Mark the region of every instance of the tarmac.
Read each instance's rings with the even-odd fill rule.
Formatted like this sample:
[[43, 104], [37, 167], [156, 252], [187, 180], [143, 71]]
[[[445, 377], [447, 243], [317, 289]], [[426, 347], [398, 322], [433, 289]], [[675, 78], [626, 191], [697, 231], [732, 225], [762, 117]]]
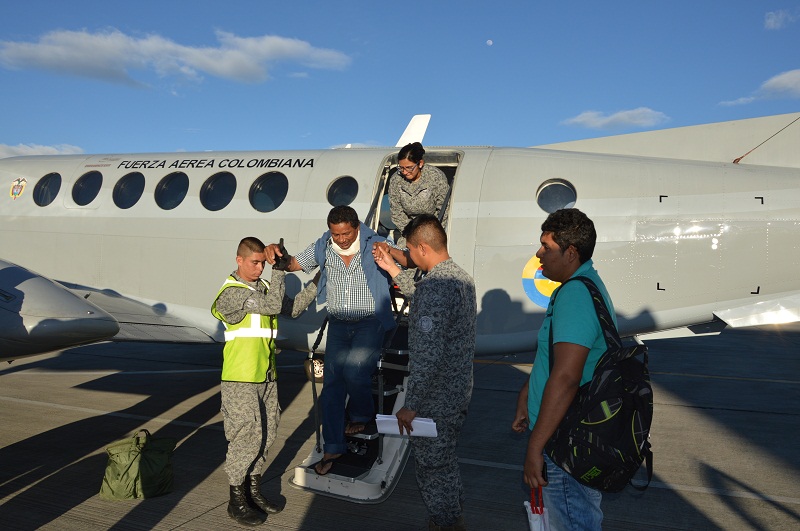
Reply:
[[[210, 530], [239, 528], [227, 515], [228, 489], [224, 466], [226, 445], [220, 412], [219, 383], [222, 345], [171, 345], [144, 343], [104, 343], [18, 360], [0, 369], [0, 528], [7, 530], [126, 530], [153, 529]], [[643, 494], [629, 487], [621, 493], [603, 496], [604, 530], [798, 530], [800, 520], [800, 324], [723, 331], [720, 336], [648, 341], [655, 402], [651, 441], [655, 457], [654, 480]], [[311, 389], [301, 365], [305, 354], [285, 351], [279, 355], [279, 388], [283, 415], [277, 439], [270, 452], [261, 491], [286, 509], [269, 517], [261, 529], [314, 530], [378, 529], [395, 530], [426, 529], [427, 515], [415, 482], [413, 455], [390, 498], [378, 505], [358, 504], [300, 490], [289, 484], [295, 466], [307, 457], [315, 445]], [[517, 393], [529, 373], [532, 353], [476, 358], [474, 393], [458, 451], [466, 491], [465, 516], [469, 530], [526, 530], [528, 526], [523, 503], [529, 496], [520, 477], [526, 439], [510, 430]], [[164, 496], [138, 501], [105, 501], [98, 496], [106, 462], [105, 447], [146, 427], [154, 436], [180, 439], [173, 459], [175, 490]]]

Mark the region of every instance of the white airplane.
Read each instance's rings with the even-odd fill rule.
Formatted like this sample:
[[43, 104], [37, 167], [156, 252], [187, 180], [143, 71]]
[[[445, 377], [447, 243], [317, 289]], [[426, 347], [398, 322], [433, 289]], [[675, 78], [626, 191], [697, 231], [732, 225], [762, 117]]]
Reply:
[[[542, 276], [536, 255], [541, 225], [550, 212], [575, 205], [593, 218], [599, 238], [593, 259], [614, 300], [621, 335], [641, 339], [720, 332], [724, 327], [800, 321], [800, 149], [800, 113], [528, 148], [428, 147], [425, 161], [441, 168], [452, 182], [447, 229], [450, 255], [474, 277], [479, 301], [477, 354], [531, 351], [551, 293], [557, 285]], [[221, 325], [208, 310], [219, 286], [234, 267], [235, 248], [241, 237], [254, 235], [269, 243], [283, 238], [289, 253], [299, 252], [323, 233], [331, 205], [352, 205], [368, 225], [385, 234], [393, 232], [386, 191], [396, 171], [397, 146], [352, 149], [19, 157], [0, 160], [0, 178], [10, 188], [0, 212], [0, 359], [6, 360], [105, 339], [186, 342], [223, 341]], [[361, 503], [379, 503], [391, 493], [409, 455], [407, 438], [370, 436], [369, 442], [354, 441], [352, 463], [319, 477], [308, 468], [322, 456], [319, 446], [294, 471], [292, 485]], [[313, 307], [296, 320], [280, 320], [280, 347], [309, 351], [324, 318], [324, 309]], [[403, 365], [392, 377], [382, 375], [377, 393], [381, 413], [393, 413], [404, 400]], [[415, 116], [398, 144], [422, 139], [430, 116]], [[290, 275], [288, 293], [297, 292], [306, 276]]]
[[[542, 277], [536, 257], [541, 222], [553, 210], [574, 205], [588, 214], [596, 224], [598, 239], [594, 260], [614, 299], [622, 335], [646, 338], [718, 332], [723, 328], [800, 320], [800, 237], [800, 112], [754, 119], [525, 148], [465, 147], [427, 147], [426, 162], [442, 168], [452, 182], [448, 227], [450, 255], [475, 278], [479, 301], [477, 349], [479, 354], [532, 351], [547, 299], [556, 285]], [[0, 211], [0, 359], [8, 360], [103, 339], [161, 341], [222, 341], [222, 329], [208, 308], [222, 280], [233, 268], [236, 242], [251, 234], [271, 243], [282, 237], [290, 253], [297, 253], [322, 234], [330, 205], [351, 204], [368, 224], [385, 233], [392, 230], [385, 190], [395, 173], [397, 146], [319, 150], [34, 156], [0, 159], [0, 180], [9, 188]], [[297, 320], [282, 319], [279, 346], [308, 351], [324, 316], [324, 308], [312, 308]], [[398, 144], [422, 138], [430, 115], [415, 116]], [[301, 274], [289, 277], [290, 294], [309, 278]]]

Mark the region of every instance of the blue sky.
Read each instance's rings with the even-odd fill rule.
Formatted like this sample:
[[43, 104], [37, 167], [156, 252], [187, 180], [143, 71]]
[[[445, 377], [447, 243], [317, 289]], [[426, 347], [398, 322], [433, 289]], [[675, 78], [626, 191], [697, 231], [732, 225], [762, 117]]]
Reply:
[[62, 2], [31, 0], [5, 3], [0, 21], [0, 157], [23, 154], [328, 148], [345, 144], [394, 145], [413, 114], [433, 114], [424, 142], [427, 146], [456, 145], [525, 146], [800, 111], [800, 1], [708, 0], [574, 2], [439, 0], [394, 2], [366, 1], [329, 1], [184, 0], [120, 2], [115, 0]]

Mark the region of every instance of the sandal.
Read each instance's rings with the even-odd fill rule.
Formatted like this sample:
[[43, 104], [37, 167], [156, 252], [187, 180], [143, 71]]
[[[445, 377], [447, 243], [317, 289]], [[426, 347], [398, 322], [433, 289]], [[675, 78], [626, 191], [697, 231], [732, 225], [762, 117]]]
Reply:
[[[324, 458], [318, 462], [313, 465], [313, 469], [317, 475], [322, 476], [327, 475], [332, 469], [335, 462], [341, 455], [336, 457]], [[324, 472], [320, 472], [327, 466], [328, 467]]]

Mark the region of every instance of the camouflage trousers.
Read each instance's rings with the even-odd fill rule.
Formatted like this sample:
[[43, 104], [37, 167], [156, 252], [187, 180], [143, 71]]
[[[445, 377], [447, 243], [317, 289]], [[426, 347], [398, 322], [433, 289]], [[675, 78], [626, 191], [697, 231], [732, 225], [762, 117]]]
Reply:
[[277, 392], [277, 382], [249, 383], [222, 381], [221, 386], [221, 406], [225, 435], [228, 442], [225, 469], [231, 485], [242, 485], [247, 475], [261, 474], [265, 465], [267, 452], [275, 439], [280, 417]]
[[446, 415], [429, 415], [436, 421], [438, 437], [410, 437], [411, 445], [414, 451], [417, 483], [422, 497], [432, 521], [438, 526], [452, 526], [461, 515], [464, 498], [463, 485], [460, 473], [456, 451], [459, 435], [466, 416], [466, 410]]

